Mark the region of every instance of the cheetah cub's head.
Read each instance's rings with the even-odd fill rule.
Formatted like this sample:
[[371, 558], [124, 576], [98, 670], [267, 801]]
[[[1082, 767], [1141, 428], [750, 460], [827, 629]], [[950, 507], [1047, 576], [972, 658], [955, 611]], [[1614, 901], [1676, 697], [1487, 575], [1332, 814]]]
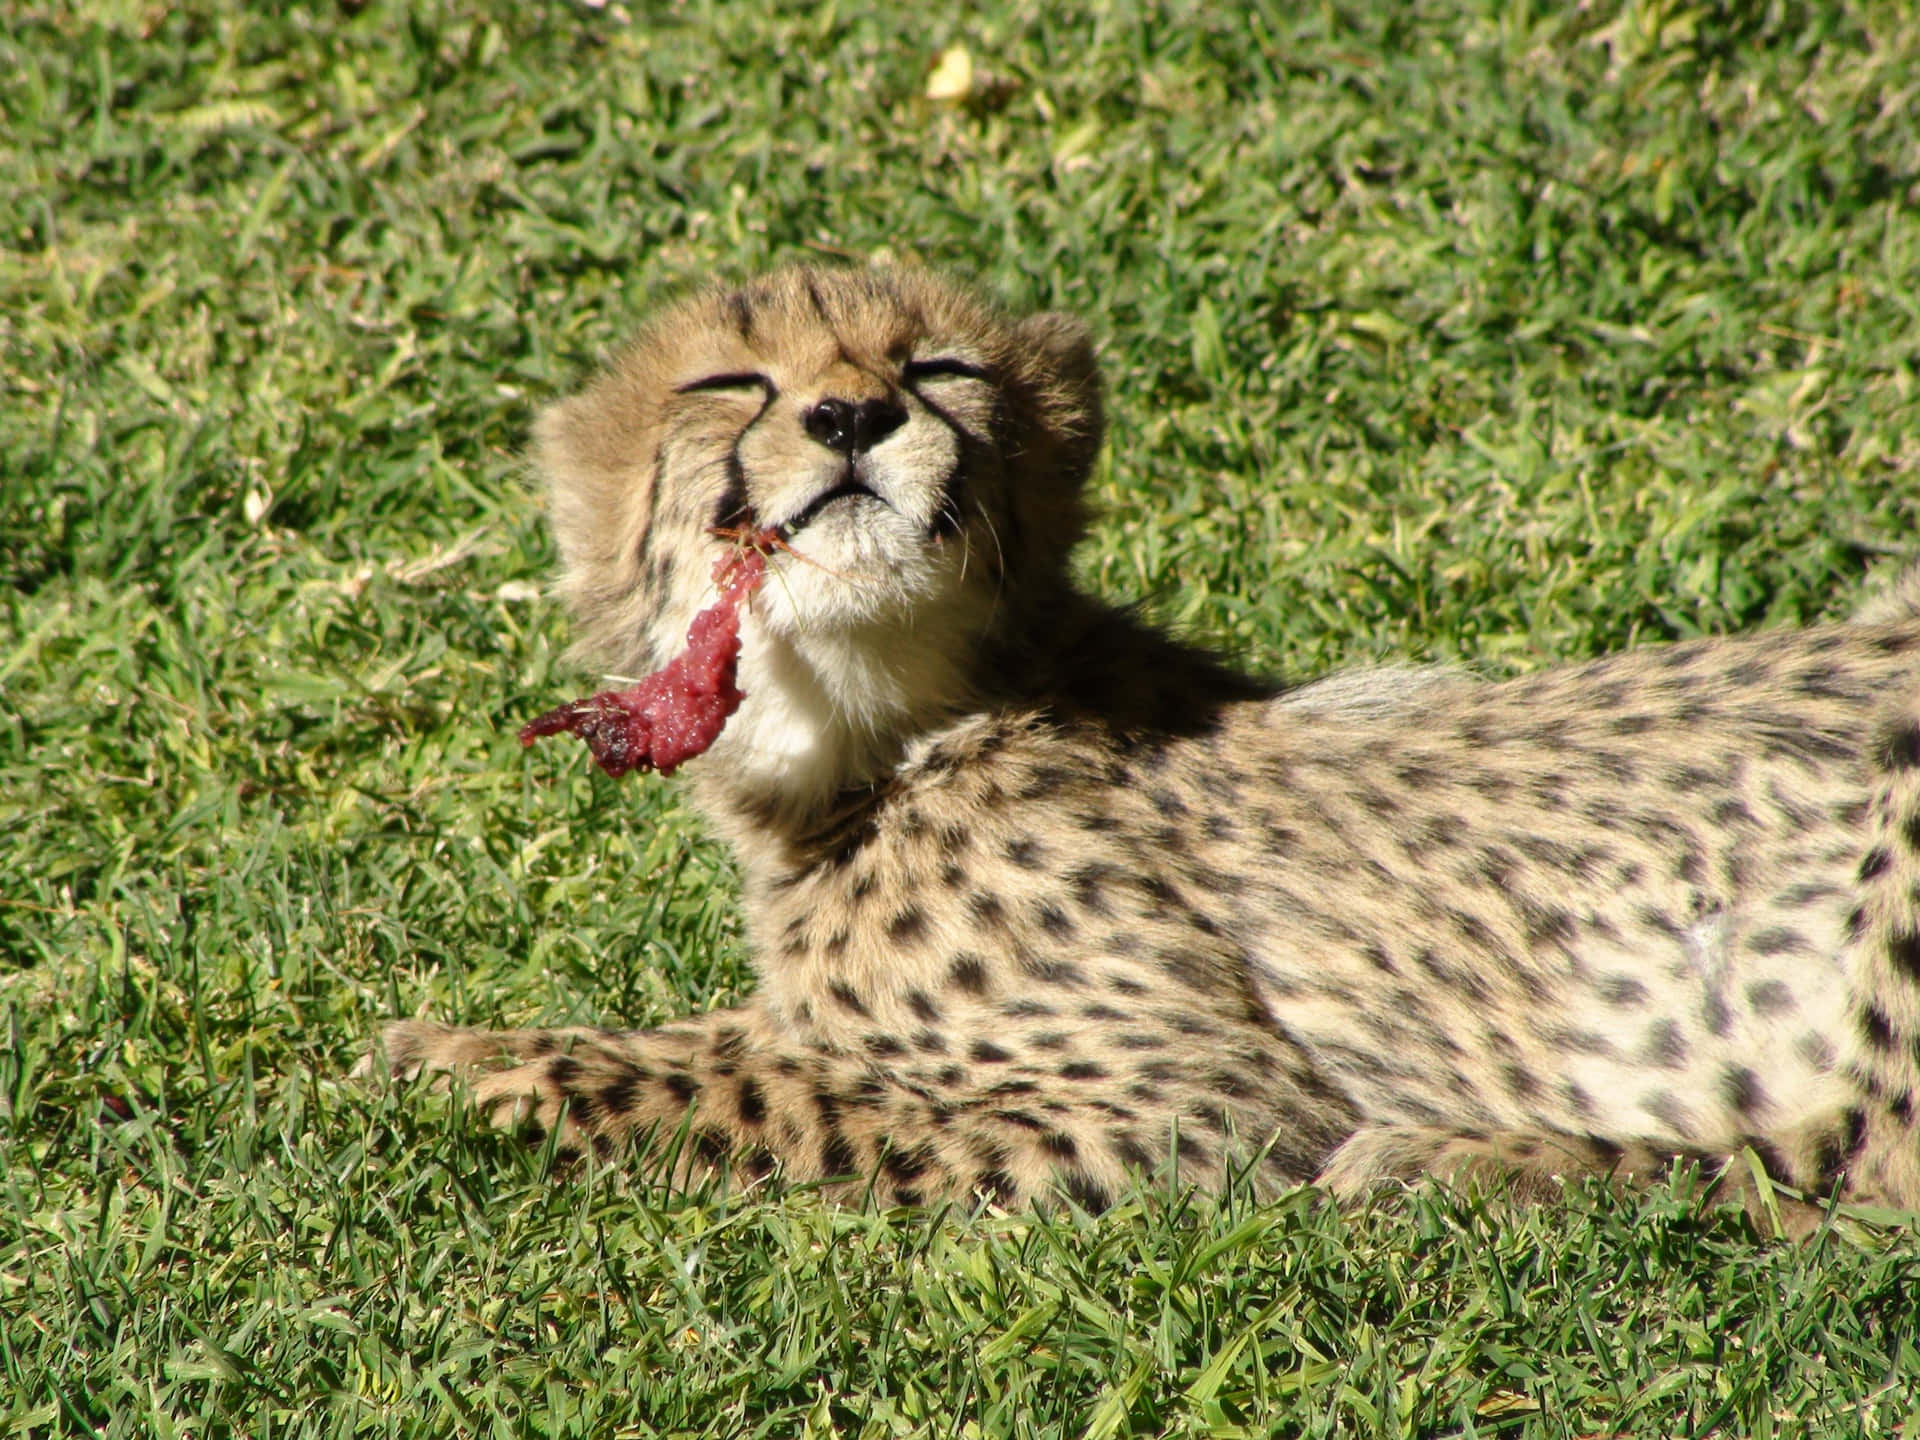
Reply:
[[914, 733], [967, 702], [983, 642], [1059, 592], [1067, 553], [1083, 531], [1081, 489], [1100, 439], [1099, 386], [1089, 339], [1077, 321], [1052, 314], [1013, 320], [963, 287], [924, 271], [791, 268], [738, 289], [710, 289], [659, 314], [583, 393], [548, 409], [537, 424], [534, 462], [547, 478], [563, 564], [562, 591], [577, 621], [580, 655], [617, 674], [642, 675], [679, 650], [692, 615], [716, 598], [710, 572], [732, 543], [715, 530], [770, 526], [782, 539], [744, 621], [740, 684], [749, 697], [701, 767], [810, 800], [890, 766]]

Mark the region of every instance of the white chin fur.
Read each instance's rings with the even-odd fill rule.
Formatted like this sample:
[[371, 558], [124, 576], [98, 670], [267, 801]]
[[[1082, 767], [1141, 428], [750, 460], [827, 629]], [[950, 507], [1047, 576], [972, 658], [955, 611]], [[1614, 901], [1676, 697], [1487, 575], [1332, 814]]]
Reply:
[[[875, 779], [898, 763], [906, 738], [963, 702], [968, 681], [964, 663], [990, 613], [991, 598], [965, 582], [954, 542], [931, 544], [922, 540], [915, 566], [852, 565], [836, 577], [791, 556], [780, 556], [743, 617], [739, 684], [746, 697], [703, 764], [707, 774], [762, 797], [777, 794], [802, 807], [823, 800], [847, 785]], [[861, 547], [874, 543], [873, 527], [863, 525]], [[877, 572], [885, 581], [867, 584], [864, 577]]]

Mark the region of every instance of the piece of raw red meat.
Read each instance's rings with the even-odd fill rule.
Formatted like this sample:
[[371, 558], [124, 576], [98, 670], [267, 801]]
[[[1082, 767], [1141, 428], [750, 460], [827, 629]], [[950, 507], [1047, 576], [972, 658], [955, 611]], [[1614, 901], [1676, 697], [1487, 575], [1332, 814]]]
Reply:
[[737, 663], [740, 652], [739, 605], [763, 581], [769, 536], [752, 536], [746, 547], [717, 564], [713, 578], [721, 590], [720, 600], [698, 613], [689, 627], [686, 651], [629, 689], [603, 692], [562, 706], [531, 721], [518, 732], [523, 747], [540, 737], [565, 732], [580, 735], [605, 773], [615, 778], [633, 769], [654, 769], [665, 775], [710, 747], [744, 697], [737, 684]]

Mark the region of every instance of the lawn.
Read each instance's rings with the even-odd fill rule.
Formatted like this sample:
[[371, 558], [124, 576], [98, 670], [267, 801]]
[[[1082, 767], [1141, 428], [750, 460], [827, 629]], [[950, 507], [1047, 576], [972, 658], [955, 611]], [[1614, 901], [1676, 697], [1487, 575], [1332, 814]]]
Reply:
[[[971, 274], [1014, 304], [1077, 310], [1100, 336], [1113, 404], [1084, 579], [1268, 670], [1304, 677], [1356, 659], [1448, 659], [1501, 675], [1627, 645], [1840, 615], [1920, 532], [1920, 20], [1906, 3], [1099, 3], [987, 0], [960, 20], [884, 2], [228, 6], [15, 1], [0, 12], [0, 1434], [212, 1436], [1897, 1435], [1920, 1436], [1920, 1240], [1854, 1224], [1787, 1246], [1677, 1187], [1538, 1210], [1427, 1189], [1342, 1214], [1308, 1191], [1271, 1204], [1146, 1189], [1103, 1217], [836, 1211], [806, 1193], [684, 1196], [612, 1170], [555, 1183], [539, 1154], [477, 1130], [446, 1100], [366, 1092], [341, 1080], [381, 1017], [421, 1013], [477, 1023], [648, 1022], [736, 1000], [751, 984], [730, 869], [668, 781], [598, 777], [571, 745], [521, 754], [516, 725], [584, 685], [561, 661], [567, 622], [541, 589], [554, 557], [519, 456], [536, 407], [567, 390], [662, 295], [790, 258], [923, 260]], [[963, 97], [928, 99], [928, 78], [952, 44], [972, 61]]]

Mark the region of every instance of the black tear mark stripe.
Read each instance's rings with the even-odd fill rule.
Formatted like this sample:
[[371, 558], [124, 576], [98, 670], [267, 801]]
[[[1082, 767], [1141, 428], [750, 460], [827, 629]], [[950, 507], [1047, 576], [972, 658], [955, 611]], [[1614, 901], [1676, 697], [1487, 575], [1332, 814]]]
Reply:
[[[910, 364], [903, 375], [903, 383], [921, 405], [955, 436], [959, 452], [955, 462], [937, 490], [929, 530], [932, 538], [950, 538], [964, 528], [963, 503], [971, 498], [970, 476], [976, 473], [983, 447], [982, 441], [947, 410], [926, 396], [914, 383], [916, 365]], [[917, 362], [933, 366], [949, 362]]]
[[769, 411], [778, 393], [770, 381], [762, 381], [764, 392], [762, 403], [755, 415], [735, 436], [726, 459], [727, 486], [716, 504], [712, 528], [732, 528], [750, 523], [752, 511], [744, 465], [740, 453], [743, 442]]
[[641, 518], [639, 533], [633, 556], [636, 573], [645, 574], [658, 512], [662, 477], [667, 468], [669, 450], [675, 437], [670, 436], [656, 448], [652, 459], [647, 484], [643, 492], [646, 500], [646, 512]]

